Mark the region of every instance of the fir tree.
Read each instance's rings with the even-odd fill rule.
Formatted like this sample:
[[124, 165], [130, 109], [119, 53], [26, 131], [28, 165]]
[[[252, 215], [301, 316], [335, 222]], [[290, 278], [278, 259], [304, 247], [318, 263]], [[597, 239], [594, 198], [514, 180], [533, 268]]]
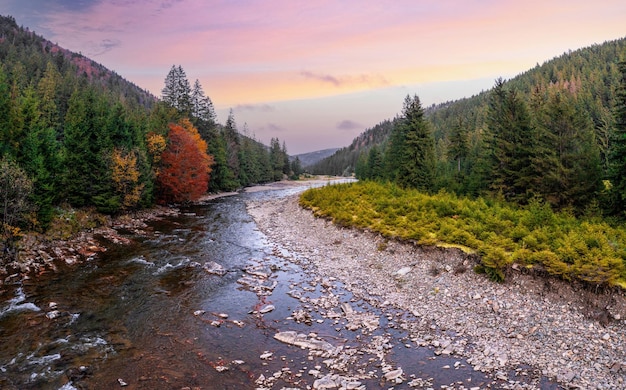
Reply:
[[619, 82], [614, 110], [615, 121], [614, 130], [612, 134], [610, 146], [610, 168], [609, 175], [612, 185], [613, 213], [624, 216], [626, 212], [626, 58], [619, 62], [618, 67], [620, 74]]
[[182, 67], [173, 65], [165, 79], [165, 85], [162, 91], [162, 100], [179, 111], [184, 116], [190, 116], [193, 110], [192, 104], [191, 88], [185, 72]]
[[531, 171], [533, 156], [533, 135], [528, 107], [515, 90], [505, 90], [503, 79], [498, 79], [490, 95], [488, 114], [486, 122], [489, 130], [488, 141], [490, 145], [491, 168], [489, 173], [490, 187], [494, 192], [502, 194], [507, 200], [522, 201], [528, 197], [528, 190], [533, 179]]
[[411, 98], [408, 94], [404, 101], [403, 112], [403, 119], [399, 126], [402, 127], [403, 141], [400, 152], [397, 182], [402, 186], [414, 188], [424, 191], [431, 191], [433, 186], [434, 174], [434, 140], [430, 131], [428, 122], [424, 119], [424, 112], [418, 96], [416, 94]]

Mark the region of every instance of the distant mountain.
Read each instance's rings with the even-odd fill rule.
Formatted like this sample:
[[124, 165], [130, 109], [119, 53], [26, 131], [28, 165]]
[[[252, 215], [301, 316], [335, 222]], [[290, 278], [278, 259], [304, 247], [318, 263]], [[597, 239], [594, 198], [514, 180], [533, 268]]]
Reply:
[[314, 164], [321, 160], [325, 159], [335, 153], [340, 148], [331, 148], [327, 149], [291, 156], [292, 159], [299, 158], [302, 167], [305, 168]]
[[309, 171], [314, 174], [345, 175], [349, 175], [353, 172], [360, 154], [369, 150], [372, 146], [383, 144], [387, 139], [394, 125], [394, 121], [386, 120], [366, 130], [354, 139], [350, 146], [339, 149], [334, 153], [328, 157], [322, 159], [308, 167]]

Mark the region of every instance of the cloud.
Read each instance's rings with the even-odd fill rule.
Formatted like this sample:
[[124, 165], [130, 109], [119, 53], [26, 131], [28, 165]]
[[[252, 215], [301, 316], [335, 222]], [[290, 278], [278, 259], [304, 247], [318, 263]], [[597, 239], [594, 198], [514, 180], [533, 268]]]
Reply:
[[362, 129], [363, 127], [362, 125], [356, 122], [349, 120], [343, 120], [337, 124], [336, 128], [340, 130], [347, 130]]
[[337, 77], [329, 74], [317, 73], [305, 70], [300, 72], [300, 75], [306, 79], [319, 81], [323, 83], [333, 84], [336, 87], [360, 85], [375, 86], [385, 86], [390, 84], [383, 76], [375, 74], [361, 74], [353, 76], [350, 75], [346, 76]]
[[267, 125], [267, 129], [273, 132], [284, 132], [285, 130], [284, 128], [272, 123], [270, 123]]
[[97, 43], [92, 41], [88, 42], [90, 47], [89, 51], [86, 55], [93, 56], [97, 56], [103, 54], [120, 46], [122, 41], [115, 39], [104, 39]]
[[241, 104], [234, 107], [235, 112], [236, 111], [247, 111], [266, 112], [270, 112], [275, 111], [275, 107], [272, 106], [267, 104]]
[[329, 83], [332, 84], [337, 87], [341, 85], [342, 83], [339, 79], [333, 76], [329, 75], [321, 74], [308, 71], [303, 71], [299, 73], [301, 74], [300, 75], [307, 79], [311, 79], [321, 81], [325, 83]]

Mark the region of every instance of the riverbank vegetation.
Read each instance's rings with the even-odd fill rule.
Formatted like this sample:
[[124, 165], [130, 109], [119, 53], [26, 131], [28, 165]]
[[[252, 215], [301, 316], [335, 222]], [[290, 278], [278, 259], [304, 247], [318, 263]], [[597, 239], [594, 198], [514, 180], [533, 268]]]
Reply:
[[[386, 236], [409, 240], [426, 245], [455, 245], [475, 252], [481, 257], [479, 269], [495, 280], [503, 280], [510, 265], [515, 264], [564, 278], [593, 284], [626, 286], [624, 224], [626, 217], [626, 38], [565, 55], [509, 81], [498, 79], [492, 89], [475, 97], [424, 111], [417, 95], [406, 97], [400, 114], [392, 121], [384, 122], [356, 139], [349, 151], [338, 152], [326, 161], [338, 163], [352, 159], [356, 177], [365, 183], [352, 186], [312, 190], [303, 195], [302, 204], [339, 223], [374, 230]], [[350, 170], [344, 166], [339, 171]]]
[[300, 198], [301, 206], [311, 209], [317, 216], [327, 218], [337, 224], [373, 231], [387, 238], [405, 240], [421, 245], [433, 245], [457, 248], [480, 256], [480, 264], [475, 270], [487, 273], [492, 280], [503, 281], [509, 267], [521, 267], [531, 271], [597, 285], [626, 287], [626, 228], [620, 224], [612, 224], [597, 217], [577, 217], [567, 211], [556, 212], [544, 201], [533, 199], [524, 207], [502, 201], [483, 198], [472, 199], [443, 191], [432, 194], [390, 183], [368, 181], [355, 183], [330, 185], [305, 191]]
[[67, 211], [80, 208], [108, 215], [118, 215], [160, 204], [191, 201], [209, 192], [232, 191], [252, 184], [276, 181], [299, 173], [299, 166], [289, 161], [286, 145], [275, 138], [268, 147], [248, 134], [245, 126], [240, 133], [232, 111], [225, 124], [218, 123], [213, 105], [197, 80], [191, 84], [181, 66], [173, 66], [166, 77], [161, 99], [125, 80], [120, 76], [80, 54], [71, 52], [18, 25], [13, 17], [0, 17], [0, 165], [2, 169], [0, 180], [0, 264], [16, 258], [17, 243], [23, 231], [46, 232], [52, 223]]

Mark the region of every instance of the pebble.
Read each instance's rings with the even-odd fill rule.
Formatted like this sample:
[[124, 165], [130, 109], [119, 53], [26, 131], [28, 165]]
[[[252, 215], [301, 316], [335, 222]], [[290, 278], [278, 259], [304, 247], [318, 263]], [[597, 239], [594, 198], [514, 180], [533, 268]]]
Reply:
[[[610, 302], [610, 323], [602, 324], [581, 309], [593, 294], [573, 288], [565, 282], [534, 278], [514, 269], [503, 284], [492, 283], [484, 276], [470, 271], [461, 273], [453, 272], [461, 263], [471, 271], [473, 259], [465, 256], [459, 251], [416, 247], [410, 244], [386, 240], [386, 249], [379, 250], [380, 237], [374, 234], [337, 228], [327, 221], [313, 217], [310, 211], [301, 209], [295, 196], [269, 201], [250, 201], [248, 209], [261, 231], [290, 254], [288, 260], [298, 263], [306, 269], [313, 269], [321, 282], [328, 284], [331, 277], [342, 283], [357, 298], [362, 298], [381, 308], [392, 306], [416, 315], [413, 319], [393, 318], [393, 327], [407, 330], [414, 345], [431, 347], [435, 353], [452, 355], [464, 359], [475, 369], [489, 373], [509, 382], [508, 372], [523, 366], [531, 367], [523, 375], [538, 386], [542, 374], [570, 388], [589, 388], [592, 384], [601, 388], [623, 388], [624, 370], [621, 365], [626, 355], [626, 326], [622, 319], [626, 314], [626, 300], [622, 292], [595, 296], [598, 302]], [[329, 301], [328, 312], [338, 307], [343, 318], [368, 315], [349, 304]], [[320, 373], [313, 388], [340, 388], [340, 383]], [[371, 332], [362, 321], [351, 320], [344, 326], [357, 332]], [[422, 382], [415, 379], [408, 382], [409, 387], [422, 386]], [[526, 388], [512, 380], [508, 388]], [[383, 341], [373, 353], [385, 351]], [[335, 330], [340, 331], [342, 322], [336, 322]], [[615, 362], [620, 363], [615, 370], [610, 369]], [[462, 363], [455, 361], [454, 368], [460, 367]], [[435, 268], [439, 270], [435, 277], [431, 271]]]

